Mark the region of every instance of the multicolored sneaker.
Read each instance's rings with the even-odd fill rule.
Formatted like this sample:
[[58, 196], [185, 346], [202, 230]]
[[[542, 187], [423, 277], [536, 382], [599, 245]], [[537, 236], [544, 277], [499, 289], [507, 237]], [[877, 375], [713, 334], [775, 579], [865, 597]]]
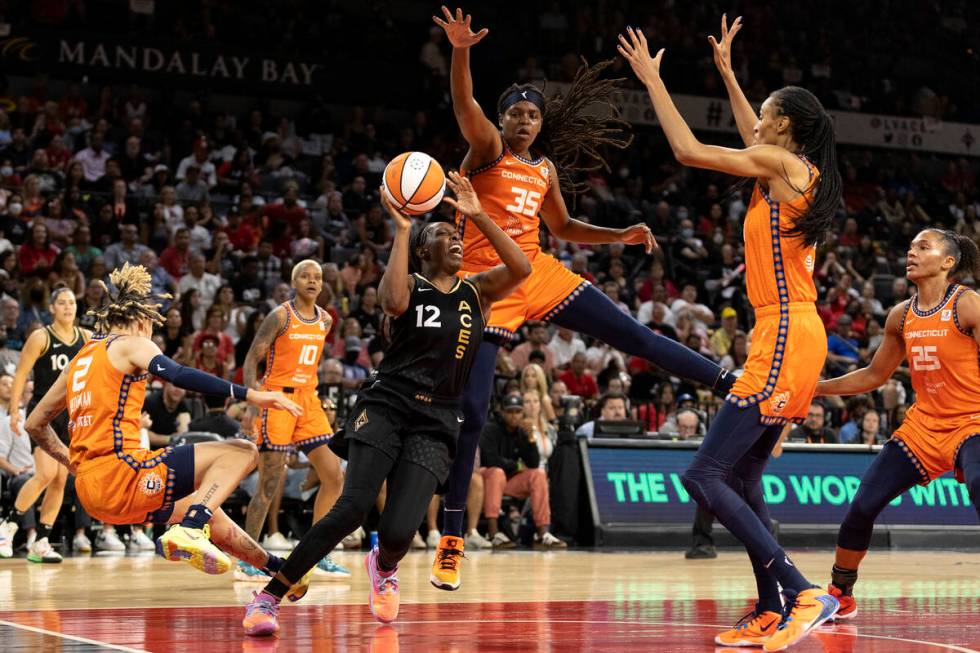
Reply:
[[313, 569], [313, 580], [349, 580], [351, 576], [350, 571], [332, 561], [329, 556], [324, 556]]
[[776, 631], [763, 645], [763, 649], [768, 652], [784, 650], [805, 638], [809, 633], [834, 616], [840, 606], [838, 600], [830, 594], [826, 593], [820, 588], [813, 588], [798, 593], [794, 599], [786, 604], [784, 608], [786, 616]]
[[718, 634], [715, 638], [716, 643], [723, 646], [739, 647], [752, 646], [761, 646], [775, 633], [782, 619], [782, 615], [778, 612], [766, 611], [759, 613], [753, 612], [747, 615], [748, 621], [744, 618], [733, 628]]
[[246, 607], [246, 612], [242, 623], [247, 636], [268, 636], [276, 634], [279, 630], [278, 615], [280, 600], [276, 597], [266, 592], [253, 592], [253, 599]]
[[382, 623], [391, 623], [397, 618], [399, 610], [399, 591], [397, 575], [397, 568], [389, 572], [383, 572], [378, 567], [379, 548], [375, 547], [365, 558], [365, 565], [370, 581], [369, 606], [374, 617]]
[[235, 566], [233, 573], [234, 581], [245, 582], [257, 582], [266, 583], [271, 579], [267, 574], [253, 565], [244, 561], [239, 560]]
[[435, 557], [430, 576], [430, 583], [437, 588], [449, 591], [457, 590], [461, 583], [461, 564], [464, 552], [464, 542], [463, 538], [445, 534], [440, 540], [436, 549]]
[[186, 561], [194, 567], [208, 574], [221, 574], [227, 572], [232, 566], [231, 559], [210, 541], [210, 525], [205, 525], [203, 529], [188, 528], [177, 524], [172, 526], [160, 537], [156, 541], [156, 550], [159, 555], [170, 561]]
[[832, 619], [836, 621], [852, 619], [857, 616], [858, 612], [855, 599], [851, 593], [845, 594], [842, 589], [832, 583], [828, 585], [827, 591], [838, 600], [840, 607]]
[[315, 568], [314, 568], [307, 571], [302, 578], [291, 586], [286, 595], [286, 598], [291, 602], [296, 602], [303, 598], [307, 592], [312, 579], [314, 575]]
[[0, 524], [0, 558], [9, 558], [13, 556], [13, 540], [15, 535], [18, 530], [18, 525], [10, 521], [2, 521]]
[[28, 562], [38, 563], [57, 564], [63, 561], [62, 556], [56, 551], [52, 547], [47, 537], [35, 540], [29, 548], [27, 558]]

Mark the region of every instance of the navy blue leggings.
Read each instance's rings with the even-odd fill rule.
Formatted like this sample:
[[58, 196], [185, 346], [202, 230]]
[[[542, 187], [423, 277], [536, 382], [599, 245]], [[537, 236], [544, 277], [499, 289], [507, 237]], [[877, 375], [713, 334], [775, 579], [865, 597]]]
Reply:
[[[922, 481], [922, 476], [903, 449], [893, 440], [889, 440], [866, 471], [840, 528], [837, 545], [842, 548], [855, 551], [864, 551], [869, 548], [875, 521], [883, 509], [896, 497]], [[974, 436], [966, 441], [960, 448], [957, 467], [962, 470], [974, 506], [980, 517], [980, 436]]]

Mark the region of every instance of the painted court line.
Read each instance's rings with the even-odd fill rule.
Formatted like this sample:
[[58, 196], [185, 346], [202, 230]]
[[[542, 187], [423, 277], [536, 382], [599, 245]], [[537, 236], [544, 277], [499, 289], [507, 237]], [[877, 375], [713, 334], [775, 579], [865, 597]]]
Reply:
[[0, 625], [3, 625], [44, 635], [51, 636], [101, 647], [112, 650], [123, 651], [129, 653], [148, 653], [144, 650], [115, 645], [100, 641], [66, 634], [58, 632], [25, 625], [3, 620], [0, 620]]

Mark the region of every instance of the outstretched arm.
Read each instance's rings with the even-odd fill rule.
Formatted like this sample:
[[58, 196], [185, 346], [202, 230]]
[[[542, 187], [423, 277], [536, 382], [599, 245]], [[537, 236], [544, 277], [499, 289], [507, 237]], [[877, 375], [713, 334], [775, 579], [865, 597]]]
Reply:
[[470, 69], [470, 47], [481, 41], [490, 31], [486, 28], [475, 33], [470, 29], [471, 15], [466, 15], [464, 20], [462, 9], [457, 8], [454, 16], [446, 6], [441, 7], [446, 20], [433, 16], [434, 22], [444, 29], [453, 48], [451, 63], [450, 80], [454, 112], [463, 136], [470, 146], [469, 163], [472, 168], [496, 159], [500, 154], [502, 147], [497, 127], [488, 119], [474, 97], [472, 77]]
[[481, 298], [486, 299], [485, 306], [504, 298], [516, 289], [531, 274], [531, 266], [527, 257], [514, 240], [501, 230], [483, 210], [476, 193], [470, 181], [455, 172], [449, 172], [447, 183], [456, 196], [456, 200], [447, 196], [444, 200], [469, 219], [487, 238], [501, 259], [503, 264], [469, 278], [479, 289]]
[[834, 379], [819, 381], [816, 394], [820, 396], [852, 395], [864, 393], [882, 386], [890, 378], [904, 358], [904, 342], [901, 332], [901, 321], [908, 302], [903, 302], [892, 309], [886, 321], [883, 340], [869, 365]]
[[382, 309], [389, 316], [398, 317], [408, 310], [414, 285], [414, 278], [408, 274], [411, 225], [411, 219], [396, 209], [389, 200], [383, 189], [379, 191], [382, 204], [395, 223], [396, 232], [387, 266], [378, 286], [378, 294]]
[[721, 38], [719, 42], [712, 34], [708, 39], [712, 47], [714, 60], [724, 82], [728, 93], [733, 114], [739, 133], [747, 148], [754, 143], [754, 127], [757, 120], [756, 113], [744, 94], [734, 73], [731, 62], [731, 45], [734, 37], [742, 27], [742, 17], [737, 17], [729, 29], [727, 22], [727, 15], [723, 14], [721, 21]]
[[29, 435], [44, 451], [61, 464], [71, 469], [69, 458], [69, 449], [60, 440], [54, 430], [50, 427], [50, 422], [66, 408], [66, 372], [62, 371], [57, 379], [28, 417], [24, 426]]

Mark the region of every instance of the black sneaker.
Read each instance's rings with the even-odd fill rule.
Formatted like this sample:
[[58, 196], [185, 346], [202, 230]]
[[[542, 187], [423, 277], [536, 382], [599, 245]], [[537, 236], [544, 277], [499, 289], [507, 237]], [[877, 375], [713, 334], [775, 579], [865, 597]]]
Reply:
[[685, 553], [685, 559], [713, 559], [717, 558], [717, 553], [715, 547], [712, 545], [697, 545], [699, 546], [694, 546]]

